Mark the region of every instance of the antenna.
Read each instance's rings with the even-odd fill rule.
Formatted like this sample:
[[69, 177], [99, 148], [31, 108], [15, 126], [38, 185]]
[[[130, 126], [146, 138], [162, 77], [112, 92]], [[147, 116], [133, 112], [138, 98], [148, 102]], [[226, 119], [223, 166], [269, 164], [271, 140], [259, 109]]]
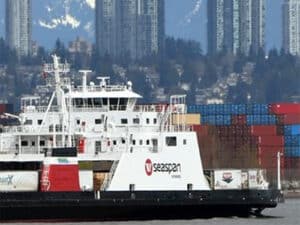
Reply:
[[90, 73], [93, 71], [89, 70], [79, 70], [79, 73], [82, 73], [82, 86], [84, 93], [86, 91], [87, 83], [87, 77], [88, 73]]
[[100, 80], [100, 85], [102, 88], [106, 87], [107, 83], [108, 82], [105, 82], [110, 80], [110, 77], [97, 77], [97, 80]]

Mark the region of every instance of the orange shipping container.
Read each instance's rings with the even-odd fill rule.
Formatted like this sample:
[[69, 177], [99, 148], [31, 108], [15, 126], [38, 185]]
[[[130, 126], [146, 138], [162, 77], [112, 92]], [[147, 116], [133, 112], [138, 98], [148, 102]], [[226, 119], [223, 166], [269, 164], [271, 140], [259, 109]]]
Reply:
[[172, 117], [172, 124], [175, 125], [179, 124], [194, 125], [199, 125], [200, 123], [200, 118], [201, 118], [200, 114], [173, 114]]

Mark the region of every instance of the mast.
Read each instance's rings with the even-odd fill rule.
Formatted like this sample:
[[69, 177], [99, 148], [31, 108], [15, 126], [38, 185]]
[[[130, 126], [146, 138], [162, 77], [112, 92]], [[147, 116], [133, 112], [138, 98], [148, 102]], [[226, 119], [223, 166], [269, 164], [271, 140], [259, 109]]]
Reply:
[[[53, 60], [53, 64], [45, 64], [44, 67], [44, 72], [54, 74], [55, 82], [55, 94], [57, 101], [57, 105], [60, 117], [60, 121], [62, 134], [61, 140], [62, 142], [62, 146], [65, 146], [65, 128], [66, 126], [69, 131], [70, 129], [70, 124], [66, 121], [69, 121], [69, 118], [65, 118], [70, 116], [67, 111], [67, 107], [66, 105], [64, 92], [62, 88], [63, 87], [63, 83], [61, 81], [60, 74], [64, 74], [69, 72], [70, 70], [70, 65], [67, 63], [63, 63], [65, 64], [60, 63], [60, 57], [59, 57], [54, 54], [55, 55], [52, 55]], [[54, 101], [50, 101], [48, 107], [48, 109], [50, 109]], [[53, 129], [55, 132], [56, 126], [55, 128], [55, 124], [53, 124]], [[56, 147], [56, 141], [54, 141], [53, 146]], [[47, 111], [44, 119], [46, 119], [48, 113]], [[70, 132], [68, 132], [69, 136]]]

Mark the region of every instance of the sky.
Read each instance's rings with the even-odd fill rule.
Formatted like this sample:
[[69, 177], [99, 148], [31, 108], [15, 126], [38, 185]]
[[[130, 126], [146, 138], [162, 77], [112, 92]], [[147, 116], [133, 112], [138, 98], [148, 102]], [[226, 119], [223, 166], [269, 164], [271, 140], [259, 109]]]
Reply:
[[[207, 20], [206, 15], [206, 0], [166, 0], [166, 34], [177, 38], [192, 39], [201, 42], [202, 48], [206, 50], [207, 37], [206, 32], [206, 24]], [[79, 29], [75, 30], [61, 28], [56, 30], [49, 30], [41, 29], [37, 24], [38, 19], [44, 16], [40, 7], [45, 7], [43, 4], [45, 0], [33, 0], [33, 19], [34, 23], [33, 30], [33, 39], [38, 41], [41, 45], [45, 45], [47, 48], [51, 48], [54, 44], [55, 41], [60, 35], [62, 40], [69, 41], [85, 32]], [[281, 6], [282, 0], [266, 0], [266, 40], [267, 50], [274, 47], [281, 48]], [[0, 0], [0, 36], [4, 36], [4, 4], [5, 0]], [[74, 14], [78, 17], [87, 18], [86, 11], [84, 16]], [[93, 41], [93, 37], [87, 34], [86, 38]], [[94, 15], [89, 15], [92, 20]], [[200, 2], [203, 4], [196, 4]]]

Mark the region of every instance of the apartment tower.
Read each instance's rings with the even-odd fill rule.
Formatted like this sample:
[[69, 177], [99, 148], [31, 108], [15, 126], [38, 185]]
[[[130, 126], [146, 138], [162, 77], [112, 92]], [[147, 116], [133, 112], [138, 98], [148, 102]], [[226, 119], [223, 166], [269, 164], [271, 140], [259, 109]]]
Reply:
[[289, 53], [293, 55], [300, 55], [300, 1], [298, 0], [285, 0], [282, 7], [283, 15], [283, 48], [287, 54], [288, 53]]
[[163, 48], [165, 35], [164, 24], [164, 0], [96, 0], [96, 44], [98, 53], [102, 56], [107, 54], [114, 58], [123, 57], [129, 57], [132, 59], [137, 59], [154, 54], [159, 54]]
[[6, 18], [5, 24], [6, 28], [6, 41], [10, 49], [15, 50], [19, 56], [27, 56], [31, 54], [32, 36], [32, 28], [31, 5], [31, 0], [6, 0], [6, 12], [5, 10]]
[[208, 12], [208, 22], [207, 26], [208, 34], [208, 53], [214, 55], [221, 51], [226, 50], [236, 55], [239, 51], [247, 56], [251, 50], [258, 52], [259, 48], [264, 48], [265, 36], [265, 0], [209, 0], [207, 8]]

